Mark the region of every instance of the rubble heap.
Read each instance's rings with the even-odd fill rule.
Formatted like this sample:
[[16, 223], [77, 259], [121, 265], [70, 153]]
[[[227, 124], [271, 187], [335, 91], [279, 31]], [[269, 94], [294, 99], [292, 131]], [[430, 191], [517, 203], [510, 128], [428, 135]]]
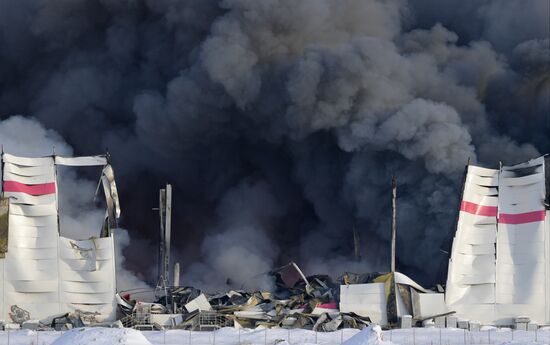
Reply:
[[[286, 266], [271, 273], [276, 281], [276, 288], [274, 292], [260, 291], [251, 292], [238, 290], [215, 294], [211, 294], [193, 287], [183, 287], [171, 288], [169, 294], [158, 299], [156, 303], [146, 303], [124, 299], [119, 304], [125, 315], [123, 322], [124, 326], [145, 329], [149, 327], [155, 328], [170, 327], [192, 330], [209, 330], [225, 327], [250, 328], [296, 328], [327, 332], [345, 328], [363, 329], [372, 323], [377, 323], [385, 325], [396, 324], [398, 317], [404, 314], [413, 314], [411, 297], [416, 291], [441, 296], [435, 292], [425, 290], [411, 281], [406, 281], [400, 273], [398, 279], [394, 280], [394, 273], [344, 274], [335, 282], [328, 275], [317, 275], [305, 277], [293, 262]], [[345, 303], [351, 295], [342, 294], [342, 290], [352, 287], [370, 290], [371, 286], [376, 286], [381, 295], [374, 297], [385, 301], [379, 306], [384, 310], [366, 309], [359, 303]], [[397, 294], [401, 302], [385, 303], [387, 299], [397, 301]]]

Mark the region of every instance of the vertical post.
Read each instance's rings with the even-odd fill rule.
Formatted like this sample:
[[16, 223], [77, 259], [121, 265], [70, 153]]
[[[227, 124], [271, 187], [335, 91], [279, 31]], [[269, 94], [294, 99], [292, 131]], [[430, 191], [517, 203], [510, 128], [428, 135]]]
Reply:
[[397, 181], [394, 175], [392, 178], [392, 210], [391, 233], [391, 272], [395, 272], [396, 266], [396, 209], [397, 187]]
[[164, 214], [165, 204], [165, 189], [159, 189], [159, 215], [160, 223], [159, 246], [159, 265], [158, 270], [159, 280], [159, 284], [163, 283], [164, 277], [164, 269], [165, 247], [165, 228], [164, 230], [165, 224], [164, 218], [165, 212]]
[[159, 194], [160, 237], [159, 240], [159, 266], [158, 268], [159, 280], [157, 288], [164, 290], [164, 294], [166, 301], [166, 305], [170, 310], [171, 301], [169, 301], [168, 288], [170, 285], [169, 281], [170, 267], [170, 253], [171, 231], [172, 190], [170, 184], [167, 184], [165, 189], [160, 189]]
[[166, 240], [165, 249], [165, 253], [164, 269], [165, 279], [168, 286], [169, 284], [170, 257], [171, 237], [171, 228], [172, 194], [172, 189], [170, 184], [166, 184], [165, 207], [165, 242]]
[[180, 285], [180, 265], [178, 261], [174, 266], [173, 287], [179, 287]]
[[358, 233], [355, 224], [353, 226], [353, 231], [354, 251], [354, 257], [355, 261], [361, 261], [360, 242], [359, 234]]

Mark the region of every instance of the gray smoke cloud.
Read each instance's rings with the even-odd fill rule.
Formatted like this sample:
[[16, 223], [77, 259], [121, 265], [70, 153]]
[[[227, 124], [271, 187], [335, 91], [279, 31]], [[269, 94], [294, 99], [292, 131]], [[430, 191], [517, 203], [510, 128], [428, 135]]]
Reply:
[[[0, 2], [0, 116], [4, 119], [15, 113], [31, 114], [47, 128], [58, 132], [77, 154], [89, 154], [108, 148], [113, 157], [125, 212], [123, 221], [133, 241], [124, 251], [127, 266], [154, 281], [155, 254], [144, 258], [142, 248], [154, 248], [158, 227], [156, 215], [147, 211], [156, 206], [157, 189], [167, 182], [174, 184], [174, 255], [183, 265], [185, 283], [217, 289], [227, 287], [267, 288], [271, 283], [257, 275], [292, 259], [308, 273], [330, 273], [388, 269], [391, 174], [399, 179], [398, 244], [398, 269], [429, 285], [441, 279], [436, 273], [448, 260], [439, 250], [453, 234], [463, 168], [467, 161], [490, 165], [517, 162], [550, 150], [549, 130], [550, 88], [549, 4], [546, 0], [519, 1], [397, 0], [204, 0], [72, 1], [4, 0]], [[363, 262], [353, 261], [352, 229], [355, 225], [361, 239]]]

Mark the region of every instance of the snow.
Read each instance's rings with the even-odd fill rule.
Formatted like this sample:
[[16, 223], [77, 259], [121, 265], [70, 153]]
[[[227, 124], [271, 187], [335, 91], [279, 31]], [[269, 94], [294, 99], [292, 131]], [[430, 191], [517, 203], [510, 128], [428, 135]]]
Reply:
[[121, 328], [99, 328], [82, 328], [74, 329], [64, 334], [52, 343], [52, 345], [109, 345], [113, 344], [124, 345], [152, 345], [144, 336], [141, 332], [133, 329]]
[[11, 331], [0, 331], [0, 345], [119, 345], [123, 344], [138, 345], [257, 345], [389, 345], [479, 345], [483, 344], [508, 345], [533, 345], [550, 344], [550, 329], [535, 331], [513, 331], [509, 329], [499, 329], [489, 328], [485, 331], [471, 332], [459, 329], [418, 328], [381, 331], [378, 326], [361, 331], [350, 329], [340, 330], [336, 332], [318, 332], [296, 329], [291, 330], [283, 329], [277, 329], [259, 330], [226, 328], [213, 332], [192, 332], [181, 330], [153, 331], [138, 331], [127, 329], [95, 328], [77, 329], [66, 332], [43, 331], [39, 332], [25, 330]]
[[371, 325], [349, 339], [342, 344], [345, 345], [393, 345], [394, 343], [387, 341], [382, 341], [382, 328], [378, 325]]

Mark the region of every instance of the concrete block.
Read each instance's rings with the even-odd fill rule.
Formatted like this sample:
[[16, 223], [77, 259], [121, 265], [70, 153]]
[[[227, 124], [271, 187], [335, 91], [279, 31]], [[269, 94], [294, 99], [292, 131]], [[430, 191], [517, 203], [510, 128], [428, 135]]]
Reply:
[[458, 319], [457, 322], [457, 328], [462, 329], [469, 329], [469, 320], [465, 319]]
[[153, 323], [157, 323], [162, 326], [165, 327], [174, 327], [178, 324], [182, 322], [183, 320], [182, 314], [151, 314], [151, 322]]
[[518, 323], [529, 323], [531, 321], [530, 317], [526, 316], [519, 316], [515, 318], [515, 322]]
[[401, 328], [405, 329], [406, 328], [411, 328], [412, 326], [412, 316], [410, 315], [403, 315], [401, 318]]
[[5, 331], [6, 330], [18, 330], [22, 327], [18, 324], [14, 323], [9, 323], [4, 326]]
[[458, 318], [455, 316], [447, 316], [446, 319], [446, 327], [449, 328], [457, 328], [457, 326]]
[[473, 332], [477, 332], [480, 331], [480, 323], [476, 321], [470, 321], [469, 326], [469, 330]]
[[444, 316], [442, 316], [434, 318], [435, 327], [438, 328], [445, 328], [446, 320]]
[[515, 328], [516, 330], [520, 330], [527, 331], [528, 325], [528, 323], [526, 322], [516, 322], [515, 324]]
[[39, 320], [26, 320], [28, 321], [24, 321], [21, 326], [22, 329], [33, 330], [37, 330], [39, 326]]
[[528, 326], [528, 331], [537, 331], [539, 326], [537, 322], [531, 321], [530, 323], [529, 321], [527, 328]]

